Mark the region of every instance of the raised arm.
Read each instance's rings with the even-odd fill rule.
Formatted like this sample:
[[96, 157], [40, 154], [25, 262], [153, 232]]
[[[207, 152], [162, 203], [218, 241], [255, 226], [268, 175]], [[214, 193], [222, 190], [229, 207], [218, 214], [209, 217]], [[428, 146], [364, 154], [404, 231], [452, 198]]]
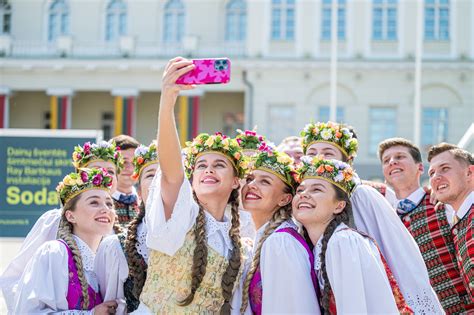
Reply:
[[178, 95], [181, 90], [187, 90], [195, 88], [191, 85], [182, 85], [176, 84], [176, 80], [181, 76], [194, 68], [192, 61], [178, 57], [169, 61], [165, 69], [162, 80], [162, 88], [158, 119], [158, 128], [157, 139], [161, 173], [161, 192], [165, 213], [166, 220], [170, 219], [181, 186], [184, 178], [184, 172], [181, 155], [181, 148], [177, 132], [175, 121], [174, 108]]

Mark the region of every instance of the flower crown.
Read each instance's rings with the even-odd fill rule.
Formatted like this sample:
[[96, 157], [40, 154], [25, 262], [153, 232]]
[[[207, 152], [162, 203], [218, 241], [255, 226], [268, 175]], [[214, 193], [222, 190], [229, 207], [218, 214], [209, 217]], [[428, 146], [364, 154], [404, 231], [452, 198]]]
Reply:
[[158, 163], [158, 157], [156, 143], [154, 142], [147, 146], [141, 145], [135, 150], [133, 162], [134, 167], [134, 171], [131, 177], [136, 180], [140, 177], [141, 171], [146, 167], [152, 164]]
[[235, 139], [244, 152], [248, 151], [252, 153], [258, 153], [258, 149], [263, 142], [264, 144], [265, 138], [265, 137], [256, 133], [256, 129], [255, 128], [252, 130], [247, 130], [243, 131], [239, 129], [236, 130], [238, 134], [235, 138]]
[[275, 150], [274, 148], [263, 143], [259, 148], [259, 152], [255, 158], [255, 162], [253, 165], [253, 170], [261, 170], [269, 172], [275, 175], [294, 190], [296, 186], [296, 178], [297, 174], [294, 167], [294, 160], [289, 156], [286, 153]]
[[61, 182], [57, 185], [56, 190], [58, 193], [62, 204], [64, 205], [71, 199], [85, 191], [93, 189], [101, 189], [109, 191], [113, 181], [112, 177], [105, 168], [97, 169], [80, 168], [77, 173], [75, 172], [65, 176]]
[[201, 155], [207, 152], [222, 154], [224, 156], [230, 161], [236, 170], [239, 177], [242, 178], [247, 171], [248, 167], [248, 164], [245, 157], [242, 153], [242, 149], [238, 144], [236, 140], [228, 137], [219, 132], [214, 135], [210, 135], [206, 133], [201, 133], [191, 141], [186, 142], [186, 146], [185, 150], [186, 156], [184, 163], [186, 175], [189, 179], [192, 175], [197, 158]]
[[75, 146], [73, 154], [72, 153], [73, 164], [76, 169], [87, 167], [89, 163], [100, 160], [103, 161], [109, 161], [115, 164], [118, 174], [122, 170], [124, 163], [123, 157], [120, 152], [120, 148], [116, 146], [114, 141], [109, 142], [105, 141], [100, 142], [91, 144], [90, 142], [85, 142], [83, 146]]
[[324, 123], [320, 122], [307, 124], [300, 134], [304, 140], [302, 142], [304, 154], [311, 144], [321, 142], [329, 143], [337, 146], [344, 155], [351, 161], [356, 155], [358, 148], [358, 142], [351, 131], [343, 124], [334, 123], [335, 122], [330, 122]]
[[311, 178], [316, 178], [325, 180], [335, 185], [343, 190], [350, 195], [357, 183], [357, 176], [351, 166], [348, 164], [338, 160], [326, 160], [319, 156], [312, 157], [304, 156], [296, 171], [298, 175], [298, 182], [301, 183], [304, 179]]

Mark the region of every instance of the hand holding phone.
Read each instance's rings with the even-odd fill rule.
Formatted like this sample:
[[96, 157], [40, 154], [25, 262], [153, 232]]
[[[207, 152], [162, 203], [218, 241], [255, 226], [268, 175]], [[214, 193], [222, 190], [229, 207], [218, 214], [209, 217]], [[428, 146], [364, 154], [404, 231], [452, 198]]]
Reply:
[[197, 59], [191, 60], [195, 66], [195, 68], [178, 78], [176, 82], [178, 84], [186, 85], [209, 84], [224, 84], [230, 82], [230, 72], [231, 64], [229, 58], [213, 58], [209, 59]]

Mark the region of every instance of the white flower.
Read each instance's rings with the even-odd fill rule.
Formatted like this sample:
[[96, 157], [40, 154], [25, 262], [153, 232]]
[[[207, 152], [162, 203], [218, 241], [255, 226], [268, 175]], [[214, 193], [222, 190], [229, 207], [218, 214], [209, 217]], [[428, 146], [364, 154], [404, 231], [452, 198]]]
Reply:
[[141, 145], [135, 150], [135, 156], [145, 155], [149, 150], [149, 148], [147, 146]]
[[312, 162], [312, 160], [313, 158], [309, 156], [305, 155], [306, 156], [303, 156], [300, 160], [306, 164], [311, 164]]
[[305, 124], [304, 131], [305, 133], [309, 133], [311, 126], [311, 124], [307, 124], [306, 126]]
[[102, 148], [106, 148], [110, 147], [110, 144], [109, 143], [105, 141], [102, 141], [98, 143], [98, 147]]
[[343, 181], [344, 177], [343, 173], [340, 170], [337, 175], [334, 177], [334, 181], [336, 182], [340, 182]]
[[321, 133], [321, 137], [325, 140], [329, 140], [332, 136], [332, 130], [330, 129], [323, 129]]

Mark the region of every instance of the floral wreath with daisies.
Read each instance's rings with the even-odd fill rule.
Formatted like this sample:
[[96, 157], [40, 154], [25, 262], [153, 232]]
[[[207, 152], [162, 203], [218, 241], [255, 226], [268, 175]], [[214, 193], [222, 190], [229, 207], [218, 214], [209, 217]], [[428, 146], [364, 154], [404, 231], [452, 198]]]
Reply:
[[134, 155], [133, 163], [134, 167], [134, 171], [131, 177], [135, 180], [138, 180], [140, 176], [142, 170], [149, 165], [158, 163], [158, 155], [156, 143], [152, 142], [149, 146], [141, 145], [135, 150]]
[[346, 125], [335, 123], [330, 121], [326, 123], [322, 122], [310, 123], [306, 125], [301, 133], [303, 150], [305, 154], [308, 148], [313, 144], [319, 142], [323, 142], [332, 144], [338, 147], [343, 154], [351, 161], [355, 158], [358, 148], [358, 141], [354, 136], [354, 135]]
[[115, 166], [118, 174], [123, 168], [124, 164], [124, 160], [119, 148], [114, 141], [109, 142], [105, 141], [101, 141], [98, 143], [85, 142], [83, 146], [79, 145], [75, 146], [74, 151], [72, 155], [73, 164], [76, 169], [83, 168], [87, 167], [87, 165], [97, 160], [108, 161], [112, 162]]
[[236, 140], [228, 137], [219, 132], [213, 135], [205, 133], [201, 133], [191, 141], [186, 142], [186, 146], [184, 150], [185, 156], [184, 164], [186, 176], [189, 178], [192, 176], [197, 158], [202, 154], [206, 152], [218, 153], [223, 155], [230, 161], [237, 172], [239, 178], [243, 178], [246, 173], [247, 173], [249, 166], [247, 159], [243, 153], [241, 148]]
[[62, 204], [65, 205], [69, 200], [87, 190], [94, 189], [103, 189], [109, 192], [114, 178], [109, 174], [105, 168], [95, 169], [82, 168], [75, 172], [71, 173], [65, 176], [61, 182], [57, 185], [56, 190], [57, 191]]
[[277, 176], [285, 183], [294, 190], [296, 186], [297, 182], [297, 174], [295, 170], [294, 164], [294, 160], [284, 152], [277, 151], [274, 147], [270, 146], [265, 143], [262, 143], [259, 148], [259, 150], [252, 168], [254, 170], [261, 170], [269, 172]]
[[326, 160], [321, 156], [310, 157], [308, 156], [303, 156], [296, 170], [298, 183], [301, 183], [304, 179], [311, 178], [319, 178], [330, 182], [340, 188], [348, 194], [350, 195], [359, 181], [357, 175], [349, 164], [338, 160]]

